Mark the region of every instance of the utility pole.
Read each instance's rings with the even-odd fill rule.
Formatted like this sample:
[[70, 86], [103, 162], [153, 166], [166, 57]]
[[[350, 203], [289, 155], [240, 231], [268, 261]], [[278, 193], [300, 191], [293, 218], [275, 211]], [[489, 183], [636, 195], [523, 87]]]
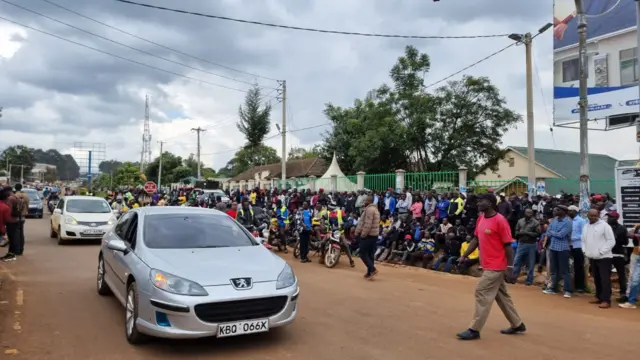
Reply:
[[586, 39], [587, 33], [587, 24], [583, 6], [582, 0], [575, 0], [576, 11], [578, 24], [579, 72], [579, 102], [578, 102], [580, 118], [579, 126], [580, 142], [580, 155], [581, 159], [580, 170], [580, 216], [585, 217], [590, 208], [589, 198], [590, 192], [590, 176], [588, 152], [588, 96], [587, 91], [588, 63]]
[[207, 130], [200, 127], [197, 128], [192, 128], [191, 131], [195, 131], [197, 134], [197, 180], [200, 180], [201, 176], [201, 165], [200, 156], [201, 152], [200, 139], [200, 133], [205, 131]]
[[287, 170], [286, 167], [287, 162], [286, 155], [286, 136], [287, 132], [286, 109], [287, 98], [286, 87], [286, 80], [282, 80], [282, 125], [281, 129], [282, 139], [282, 144], [281, 167], [281, 179], [282, 189], [286, 189]]
[[164, 143], [167, 143], [164, 141], [159, 141], [160, 147], [159, 167], [158, 176], [158, 181], [157, 188], [160, 189], [161, 189], [161, 178], [162, 174], [163, 154], [163, 147]]
[[522, 34], [511, 34], [507, 37], [517, 42], [525, 45], [526, 75], [526, 101], [527, 117], [526, 115], [527, 125], [528, 165], [528, 188], [531, 195], [535, 195], [537, 191], [535, 169], [536, 170], [534, 125], [533, 88], [532, 49], [533, 39], [547, 30], [553, 25], [551, 23], [547, 23], [539, 29], [535, 36], [530, 33]]
[[20, 184], [23, 184], [24, 182], [24, 165], [20, 165], [21, 167], [21, 173], [20, 180]]
[[[640, 0], [636, 0], [636, 8], [637, 30], [637, 34], [639, 34], [637, 37], [637, 52], [640, 51]], [[640, 142], [640, 117], [636, 119], [636, 140], [639, 144]], [[640, 90], [640, 85], [639, 87], [639, 92]], [[640, 147], [639, 150], [640, 152]]]

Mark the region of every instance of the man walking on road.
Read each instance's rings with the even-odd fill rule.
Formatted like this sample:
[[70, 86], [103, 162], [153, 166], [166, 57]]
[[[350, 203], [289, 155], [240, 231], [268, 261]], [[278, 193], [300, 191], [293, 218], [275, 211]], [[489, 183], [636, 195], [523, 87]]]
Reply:
[[477, 285], [475, 293], [475, 312], [473, 320], [468, 329], [456, 335], [460, 340], [474, 340], [480, 338], [480, 333], [488, 318], [494, 301], [495, 300], [510, 324], [510, 328], [501, 330], [501, 334], [510, 335], [524, 333], [526, 328], [519, 315], [507, 290], [506, 282], [511, 282], [513, 277], [513, 252], [510, 226], [505, 217], [497, 213], [497, 200], [493, 194], [484, 194], [479, 197], [477, 205], [480, 216], [477, 221], [474, 238], [463, 255], [457, 260], [461, 264], [478, 246], [480, 251], [480, 262], [483, 269], [483, 273]]
[[22, 207], [21, 216], [18, 220], [19, 240], [19, 244], [18, 251], [16, 255], [22, 255], [24, 251], [25, 240], [25, 236], [24, 231], [26, 218], [28, 214], [29, 209], [29, 205], [30, 199], [28, 195], [22, 191], [23, 187], [21, 183], [17, 183], [14, 188], [16, 197], [22, 200]]
[[355, 236], [360, 238], [360, 256], [367, 269], [367, 271], [363, 278], [371, 280], [378, 275], [378, 271], [375, 267], [374, 257], [376, 249], [376, 243], [378, 239], [379, 231], [380, 214], [378, 210], [377, 205], [373, 204], [373, 199], [371, 195], [368, 195], [365, 200], [364, 203], [365, 208], [355, 230]]

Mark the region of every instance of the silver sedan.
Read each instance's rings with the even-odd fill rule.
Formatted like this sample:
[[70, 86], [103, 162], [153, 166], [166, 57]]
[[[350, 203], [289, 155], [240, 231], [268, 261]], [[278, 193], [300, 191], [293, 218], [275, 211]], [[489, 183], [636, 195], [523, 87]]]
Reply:
[[216, 210], [197, 208], [167, 207], [146, 207], [130, 211], [122, 216], [114, 227], [104, 235], [98, 259], [97, 291], [101, 295], [114, 294], [125, 308], [125, 334], [130, 344], [139, 344], [151, 336], [166, 338], [226, 337], [267, 331], [291, 323], [296, 317], [299, 291], [298, 282], [291, 267], [282, 259], [262, 246], [241, 226], [227, 215]]

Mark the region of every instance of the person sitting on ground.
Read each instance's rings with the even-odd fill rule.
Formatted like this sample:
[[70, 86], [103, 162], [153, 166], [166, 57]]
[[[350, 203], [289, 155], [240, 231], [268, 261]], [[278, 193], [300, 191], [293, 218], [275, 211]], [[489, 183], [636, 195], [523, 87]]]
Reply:
[[[468, 269], [475, 265], [479, 263], [479, 251], [477, 247], [474, 251], [465, 258], [465, 261], [457, 266], [457, 273], [464, 275], [467, 273]], [[472, 236], [468, 234], [465, 240], [461, 245], [460, 252], [460, 257], [464, 254], [468, 248], [472, 240]]]
[[453, 266], [457, 261], [460, 254], [461, 245], [456, 236], [454, 232], [449, 232], [446, 236], [445, 244], [443, 248], [444, 252], [436, 261], [432, 267], [432, 269], [438, 271], [440, 270], [440, 266], [444, 263], [445, 265], [442, 271], [446, 273], [450, 272]]
[[427, 269], [429, 264], [433, 260], [436, 249], [436, 242], [432, 239], [428, 233], [424, 233], [424, 237], [416, 246], [415, 250], [409, 255], [408, 260], [408, 265], [414, 265], [418, 260], [422, 263], [421, 267]]
[[442, 245], [444, 244], [445, 240], [445, 236], [448, 232], [453, 226], [453, 225], [449, 223], [449, 219], [447, 218], [443, 218], [441, 224], [440, 224], [436, 233], [435, 239], [437, 244]]

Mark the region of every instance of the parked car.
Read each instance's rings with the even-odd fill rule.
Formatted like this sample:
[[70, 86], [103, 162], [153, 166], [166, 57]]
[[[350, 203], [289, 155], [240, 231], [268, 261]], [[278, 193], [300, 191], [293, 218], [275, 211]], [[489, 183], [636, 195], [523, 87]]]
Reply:
[[43, 200], [39, 192], [35, 189], [31, 189], [29, 188], [21, 190], [29, 197], [29, 202], [28, 217], [43, 218]]
[[298, 282], [291, 267], [282, 259], [265, 248], [245, 229], [224, 213], [196, 207], [146, 207], [132, 210], [122, 216], [114, 228], [104, 235], [98, 261], [97, 292], [102, 295], [114, 294], [124, 307], [125, 336], [130, 344], [139, 344], [150, 337], [175, 338], [226, 337], [268, 331], [291, 323], [296, 317], [299, 291]]
[[111, 229], [117, 220], [115, 215], [107, 201], [102, 198], [90, 196], [77, 196], [73, 195], [64, 197], [59, 200], [58, 204], [51, 217], [51, 222], [50, 237], [58, 239], [58, 244], [63, 244], [70, 240], [82, 240], [101, 239], [105, 233]]

